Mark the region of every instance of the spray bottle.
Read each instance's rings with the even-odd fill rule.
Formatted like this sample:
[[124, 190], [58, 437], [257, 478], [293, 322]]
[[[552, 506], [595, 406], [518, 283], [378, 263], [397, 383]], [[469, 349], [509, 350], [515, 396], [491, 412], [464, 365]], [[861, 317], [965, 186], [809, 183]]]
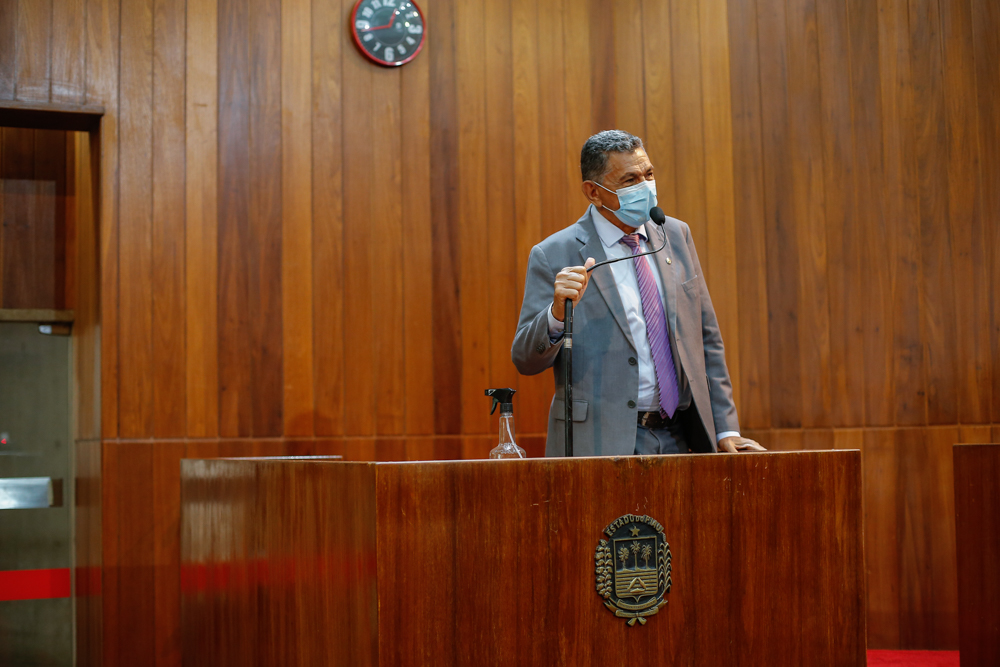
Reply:
[[526, 451], [515, 444], [514, 433], [512, 399], [516, 390], [508, 388], [498, 388], [496, 389], [487, 389], [484, 394], [493, 398], [491, 416], [495, 411], [497, 404], [501, 405], [500, 427], [499, 434], [499, 444], [490, 453], [490, 459], [517, 458], [526, 458]]

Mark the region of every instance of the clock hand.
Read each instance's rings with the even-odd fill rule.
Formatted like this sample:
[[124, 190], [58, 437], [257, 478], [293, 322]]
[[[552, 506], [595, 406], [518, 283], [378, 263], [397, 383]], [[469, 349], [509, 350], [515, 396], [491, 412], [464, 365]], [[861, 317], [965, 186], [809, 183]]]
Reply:
[[396, 9], [393, 13], [388, 24], [379, 27], [369, 28], [362, 30], [364, 32], [369, 32], [379, 30], [387, 29], [391, 27], [393, 23], [395, 18], [399, 12]]

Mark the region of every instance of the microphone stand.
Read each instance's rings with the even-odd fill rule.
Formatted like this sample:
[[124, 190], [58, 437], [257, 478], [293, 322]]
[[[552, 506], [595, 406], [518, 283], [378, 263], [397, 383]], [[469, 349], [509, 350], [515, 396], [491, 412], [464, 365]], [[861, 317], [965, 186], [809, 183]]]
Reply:
[[[565, 302], [564, 329], [564, 341], [562, 350], [564, 379], [564, 435], [565, 457], [573, 457], [572, 388], [572, 360], [573, 338], [573, 301], [568, 298]], [[588, 273], [599, 267], [627, 259], [631, 259], [657, 253], [665, 247], [666, 243], [665, 233], [659, 248], [641, 253], [603, 261], [587, 269]], [[660, 228], [665, 222], [665, 215], [659, 207], [654, 207], [650, 212], [650, 217]]]

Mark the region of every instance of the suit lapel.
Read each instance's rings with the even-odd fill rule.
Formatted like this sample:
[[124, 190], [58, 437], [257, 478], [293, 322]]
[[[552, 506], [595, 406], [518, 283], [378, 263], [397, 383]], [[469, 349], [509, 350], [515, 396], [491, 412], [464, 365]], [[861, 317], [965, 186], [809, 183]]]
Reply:
[[[620, 296], [610, 267], [602, 267], [591, 272], [591, 279], [597, 286], [609, 309], [632, 348], [636, 349], [635, 345]], [[590, 256], [599, 262], [607, 259], [603, 244], [592, 222], [589, 212], [580, 220], [583, 232], [578, 238], [584, 244], [580, 251], [582, 260], [581, 266]]]
[[[655, 259], [663, 285], [670, 335], [676, 339], [677, 297], [676, 291], [677, 285], [676, 275], [673, 269], [673, 264], [668, 264], [667, 260], [674, 254], [669, 239], [661, 252], [652, 255]], [[665, 232], [662, 227], [651, 222], [646, 222], [647, 237], [653, 242], [653, 248], [658, 247], [664, 238]]]

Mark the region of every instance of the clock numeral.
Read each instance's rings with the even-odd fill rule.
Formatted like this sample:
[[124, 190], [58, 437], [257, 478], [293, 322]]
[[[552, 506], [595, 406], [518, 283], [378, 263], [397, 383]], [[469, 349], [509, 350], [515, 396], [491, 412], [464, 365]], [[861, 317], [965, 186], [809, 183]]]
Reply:
[[385, 60], [388, 62], [393, 62], [395, 59], [395, 55], [394, 51], [392, 47], [385, 47]]
[[409, 45], [413, 46], [416, 44], [416, 40], [414, 38], [410, 37], [406, 37], [406, 41]]
[[382, 3], [381, 0], [372, 0], [371, 5], [372, 9], [378, 9], [382, 7]]
[[414, 18], [414, 19], [419, 17], [419, 13], [415, 11], [414, 11], [407, 14], [407, 18]]
[[382, 0], [382, 2], [383, 6], [390, 7], [394, 7], [396, 4], [395, 0]]
[[367, 33], [362, 37], [363, 41], [368, 42], [374, 39], [374, 37], [371, 33]]
[[408, 31], [411, 34], [420, 34], [424, 31], [422, 25], [416, 24], [418, 25], [413, 25], [409, 26]]
[[398, 51], [401, 56], [406, 54], [406, 48], [402, 45], [398, 45]]
[[370, 25], [368, 21], [362, 20], [358, 20], [356, 23], [356, 28], [359, 30], [365, 30], [369, 29]]
[[373, 17], [371, 16], [375, 13], [374, 12], [371, 7], [364, 7], [361, 12], [363, 17], [367, 19]]

